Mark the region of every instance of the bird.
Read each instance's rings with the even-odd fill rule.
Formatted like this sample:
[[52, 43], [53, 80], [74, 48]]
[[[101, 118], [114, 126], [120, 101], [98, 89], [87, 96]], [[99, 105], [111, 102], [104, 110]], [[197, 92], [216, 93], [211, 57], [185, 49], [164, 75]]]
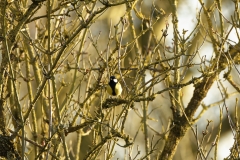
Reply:
[[107, 91], [109, 95], [116, 96], [120, 95], [122, 91], [122, 89], [121, 85], [115, 77], [116, 76], [110, 76], [110, 78], [109, 82], [107, 86]]

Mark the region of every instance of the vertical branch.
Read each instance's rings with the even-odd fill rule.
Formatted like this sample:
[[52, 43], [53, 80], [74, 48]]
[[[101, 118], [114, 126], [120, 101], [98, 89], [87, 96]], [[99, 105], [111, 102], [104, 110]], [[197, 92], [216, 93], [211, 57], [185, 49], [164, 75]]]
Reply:
[[[29, 54], [26, 54], [25, 57], [26, 73], [27, 80], [25, 81], [27, 81], [27, 85], [29, 100], [29, 102], [32, 102], [33, 98], [32, 88], [31, 81], [30, 66], [29, 58]], [[37, 126], [36, 111], [33, 107], [31, 114], [32, 112], [32, 117], [33, 131], [32, 133], [34, 142], [38, 142], [37, 137], [37, 131], [38, 133]], [[38, 152], [38, 147], [36, 146], [34, 146], [34, 153], [35, 157], [37, 156]]]
[[[124, 30], [125, 24], [126, 23], [124, 18], [121, 19], [122, 24], [122, 28], [119, 42], [118, 58], [118, 70], [121, 77], [125, 85], [125, 86], [127, 86], [123, 78], [121, 70], [121, 54], [122, 42]], [[128, 88], [126, 87], [127, 89], [128, 92]]]
[[214, 154], [214, 160], [217, 160], [218, 146], [218, 144], [219, 142], [222, 129], [223, 115], [223, 110], [220, 106], [219, 108], [220, 112], [220, 117], [219, 118], [220, 120], [218, 132], [216, 138], [217, 136], [215, 149]]
[[[2, 61], [0, 71], [0, 109], [0, 129], [3, 134], [3, 135], [7, 135], [7, 133], [5, 121], [4, 107], [6, 103], [6, 90], [7, 86], [8, 76], [5, 76], [9, 70], [8, 67], [7, 51], [6, 48], [7, 48], [6, 43], [3, 43], [2, 46]], [[0, 21], [1, 26], [0, 31], [1, 31], [0, 35], [3, 42], [7, 41], [6, 37], [6, 30], [8, 26], [8, 25], [5, 18], [7, 5], [6, 6], [7, 1], [5, 0], [1, 0], [0, 3], [0, 10], [1, 16]]]
[[202, 1], [203, 0], [199, 0], [200, 4], [201, 4], [205, 15], [207, 20], [208, 28], [208, 36], [210, 37], [213, 47], [215, 54], [220, 55], [217, 53], [219, 53], [217, 48], [218, 44], [218, 42], [215, 37], [213, 31], [214, 33], [213, 26], [210, 14], [211, 11], [208, 10], [205, 5]]
[[140, 54], [139, 51], [139, 45], [136, 34], [136, 30], [134, 26], [132, 14], [131, 10], [135, 7], [135, 3], [131, 5], [130, 3], [126, 3], [128, 18], [129, 23], [130, 27], [130, 31], [131, 35], [132, 36], [134, 40], [136, 40], [134, 44], [134, 52], [138, 54]]
[[[143, 121], [144, 130], [144, 134], [145, 150], [145, 154], [149, 156], [146, 157], [147, 160], [151, 159], [150, 158], [150, 155], [148, 155], [149, 152], [149, 140], [148, 127], [147, 123], [148, 117], [147, 118], [148, 110], [148, 106], [146, 102], [147, 101], [143, 101], [142, 103], [143, 107], [142, 105], [143, 111], [143, 118], [142, 122]], [[145, 90], [145, 78], [143, 75], [143, 80], [142, 80], [144, 87], [143, 85], [143, 90]], [[148, 93], [144, 93], [143, 96], [143, 98], [146, 98], [146, 94]]]
[[[220, 23], [221, 33], [221, 38], [223, 38], [224, 30], [224, 23], [222, 14], [219, 12]], [[218, 9], [221, 11], [222, 11], [222, 0], [216, 0]]]
[[[180, 78], [180, 68], [179, 70], [180, 62], [180, 56], [177, 56], [179, 54], [178, 43], [179, 45], [178, 34], [178, 23], [177, 10], [177, 6], [178, 0], [170, 0], [171, 5], [173, 14], [172, 19], [173, 28], [174, 42], [174, 55], [178, 57], [176, 57], [174, 60], [174, 66], [176, 69], [174, 71], [173, 79], [173, 83], [174, 85], [179, 84]], [[173, 113], [174, 116], [181, 115], [181, 107], [179, 101], [180, 103], [180, 90], [178, 89], [176, 89], [172, 92], [174, 93], [170, 95], [173, 106], [177, 111], [177, 113]]]
[[[84, 41], [85, 41], [88, 30], [89, 29], [85, 29], [83, 33], [82, 39], [80, 45], [79, 49], [79, 53], [77, 57], [76, 65], [74, 66], [78, 67], [78, 65], [80, 61], [80, 57], [81, 57], [84, 45]], [[80, 131], [78, 131], [77, 134], [77, 141], [76, 146], [77, 144], [76, 151], [76, 159], [80, 159], [81, 157], [80, 158], [81, 145], [82, 135]], [[70, 90], [70, 93], [73, 93], [74, 85], [77, 79], [77, 75], [78, 71], [77, 69], [74, 72], [73, 83]], [[87, 97], [87, 87], [86, 89], [85, 97], [84, 100]], [[83, 119], [81, 119], [81, 124], [83, 121]], [[85, 86], [88, 87], [90, 86], [88, 85]], [[80, 93], [80, 89], [79, 87], [79, 91]], [[79, 101], [80, 103], [80, 98]], [[84, 66], [83, 64], [82, 66]], [[90, 72], [89, 74], [91, 74]]]
[[[52, 33], [51, 26], [51, 10], [52, 6], [51, 4], [51, 0], [47, 0], [47, 39], [47, 46], [48, 64], [48, 71], [49, 73], [52, 65], [51, 48]], [[47, 92], [48, 90], [47, 96], [48, 94], [48, 106], [49, 110], [48, 114], [49, 122], [49, 132], [48, 134], [49, 140], [52, 136], [52, 97], [51, 99], [52, 95], [51, 79], [50, 78], [46, 78], [48, 79], [47, 82], [48, 87]], [[46, 160], [48, 159], [48, 157], [50, 150], [51, 146], [51, 142], [50, 140], [47, 148], [48, 150], [46, 157]], [[46, 75], [49, 76], [55, 76], [52, 74], [50, 75]], [[45, 72], [46, 71], [44, 69], [43, 72]], [[52, 77], [51, 77], [52, 79], [54, 78]], [[47, 73], [43, 73], [45, 74]]]
[[58, 124], [59, 124], [59, 128], [60, 136], [62, 140], [63, 150], [64, 148], [65, 159], [70, 159], [69, 157], [69, 153], [67, 145], [65, 136], [63, 128], [64, 126], [61, 121], [61, 117], [60, 112], [59, 103], [58, 94], [56, 86], [55, 77], [52, 77], [52, 81], [51, 79], [52, 83], [53, 99], [56, 109], [55, 111]]

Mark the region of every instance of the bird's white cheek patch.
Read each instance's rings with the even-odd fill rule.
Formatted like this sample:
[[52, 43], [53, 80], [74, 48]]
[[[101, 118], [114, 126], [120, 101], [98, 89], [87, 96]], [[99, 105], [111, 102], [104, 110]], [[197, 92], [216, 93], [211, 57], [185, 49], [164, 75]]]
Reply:
[[113, 79], [113, 80], [116, 84], [118, 82], [117, 79]]

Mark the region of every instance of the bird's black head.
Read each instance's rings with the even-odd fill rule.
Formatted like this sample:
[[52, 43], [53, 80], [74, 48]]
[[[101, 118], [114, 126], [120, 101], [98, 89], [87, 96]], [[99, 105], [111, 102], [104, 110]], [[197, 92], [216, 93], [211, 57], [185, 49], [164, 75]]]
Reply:
[[112, 76], [111, 75], [109, 84], [116, 84], [118, 82], [116, 78], [114, 77], [116, 76]]

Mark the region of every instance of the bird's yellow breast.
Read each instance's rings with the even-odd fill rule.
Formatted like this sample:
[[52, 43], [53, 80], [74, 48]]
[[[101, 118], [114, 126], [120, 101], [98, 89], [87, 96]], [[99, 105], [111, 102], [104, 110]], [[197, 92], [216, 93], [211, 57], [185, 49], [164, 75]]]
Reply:
[[[109, 94], [115, 96], [117, 96], [121, 94], [122, 90], [121, 84], [119, 82], [117, 83], [116, 84], [116, 85], [111, 87], [108, 83], [107, 88], [108, 95]], [[114, 88], [114, 93], [113, 91]]]
[[115, 87], [115, 90], [116, 96], [120, 95], [122, 91], [122, 88], [119, 82], [118, 82]]

